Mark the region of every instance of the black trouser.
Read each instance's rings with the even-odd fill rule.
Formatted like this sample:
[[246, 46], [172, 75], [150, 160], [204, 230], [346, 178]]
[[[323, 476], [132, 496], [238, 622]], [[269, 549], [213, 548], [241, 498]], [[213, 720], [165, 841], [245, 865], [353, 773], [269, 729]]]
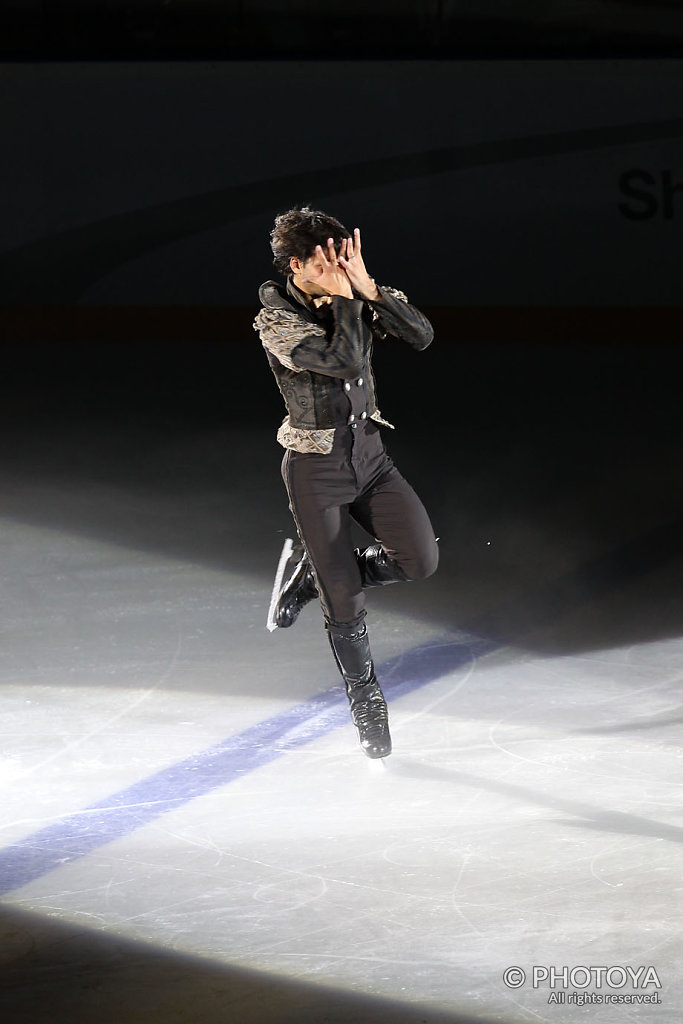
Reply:
[[360, 623], [365, 613], [361, 577], [351, 538], [351, 519], [355, 521], [383, 546], [410, 580], [425, 578], [435, 572], [438, 562], [438, 548], [431, 523], [422, 502], [396, 468], [385, 450], [378, 426], [367, 419], [355, 427], [337, 428], [332, 452], [324, 455], [287, 450], [282, 463], [282, 472], [297, 530], [313, 567], [325, 619], [334, 627]]

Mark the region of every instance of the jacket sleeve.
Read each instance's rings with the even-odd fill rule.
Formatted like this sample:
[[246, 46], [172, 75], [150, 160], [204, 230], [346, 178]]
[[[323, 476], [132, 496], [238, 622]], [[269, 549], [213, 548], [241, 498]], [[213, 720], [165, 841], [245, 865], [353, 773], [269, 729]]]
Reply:
[[333, 325], [331, 336], [323, 328], [292, 311], [280, 308], [262, 309], [253, 325], [259, 332], [264, 347], [274, 355], [282, 364], [295, 371], [307, 370], [333, 377], [348, 378], [361, 375], [363, 371], [363, 353], [362, 300], [334, 296], [331, 306]]
[[426, 349], [433, 339], [434, 333], [430, 321], [415, 307], [411, 305], [403, 292], [386, 286], [377, 286], [381, 297], [379, 301], [368, 303], [373, 311], [374, 328], [383, 336], [390, 335], [406, 342], [419, 351]]

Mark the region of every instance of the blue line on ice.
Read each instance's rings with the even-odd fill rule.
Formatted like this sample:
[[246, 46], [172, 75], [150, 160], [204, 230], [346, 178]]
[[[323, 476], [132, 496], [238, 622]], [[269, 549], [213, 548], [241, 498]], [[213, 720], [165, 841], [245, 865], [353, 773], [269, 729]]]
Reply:
[[[82, 811], [66, 816], [16, 843], [0, 850], [0, 895], [23, 887], [62, 865], [79, 859], [110, 842], [123, 837], [181, 806], [275, 760], [286, 752], [303, 746], [348, 722], [348, 706], [342, 690], [336, 687], [282, 712], [150, 776]], [[455, 641], [451, 635], [414, 648], [379, 666], [378, 673], [390, 702], [414, 691], [498, 648], [500, 644], [474, 637]]]

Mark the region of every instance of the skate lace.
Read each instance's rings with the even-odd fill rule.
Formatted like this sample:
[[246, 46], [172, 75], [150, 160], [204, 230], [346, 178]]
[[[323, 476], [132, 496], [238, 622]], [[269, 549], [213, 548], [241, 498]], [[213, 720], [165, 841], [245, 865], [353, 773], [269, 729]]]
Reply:
[[378, 695], [354, 703], [352, 711], [352, 717], [355, 725], [365, 733], [372, 731], [382, 731], [388, 725], [388, 711], [386, 703], [382, 696]]

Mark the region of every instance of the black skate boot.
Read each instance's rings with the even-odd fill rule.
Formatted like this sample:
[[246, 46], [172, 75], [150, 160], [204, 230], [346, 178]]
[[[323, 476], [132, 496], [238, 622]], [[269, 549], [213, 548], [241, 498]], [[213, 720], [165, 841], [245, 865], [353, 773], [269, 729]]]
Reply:
[[304, 606], [317, 596], [317, 588], [313, 572], [307, 556], [302, 546], [298, 545], [293, 550], [289, 565], [285, 571], [285, 582], [278, 597], [275, 609], [275, 622], [279, 628], [287, 628], [294, 624]]
[[363, 588], [382, 586], [401, 581], [407, 581], [408, 577], [398, 564], [387, 552], [380, 543], [375, 543], [363, 549], [355, 547], [354, 552], [360, 571]]
[[[318, 595], [315, 579], [310, 563], [302, 545], [297, 545], [293, 550], [285, 570], [285, 582], [279, 594], [275, 608], [274, 619], [278, 628], [287, 628], [293, 625], [305, 605]], [[404, 572], [378, 542], [364, 549], [355, 548], [354, 552], [360, 572], [363, 589], [408, 580]]]
[[367, 627], [363, 624], [345, 628], [327, 625], [330, 645], [345, 683], [353, 723], [358, 730], [361, 748], [369, 758], [376, 759], [388, 756], [391, 752], [392, 746], [388, 723], [388, 711], [386, 702], [376, 677], [369, 646]]

